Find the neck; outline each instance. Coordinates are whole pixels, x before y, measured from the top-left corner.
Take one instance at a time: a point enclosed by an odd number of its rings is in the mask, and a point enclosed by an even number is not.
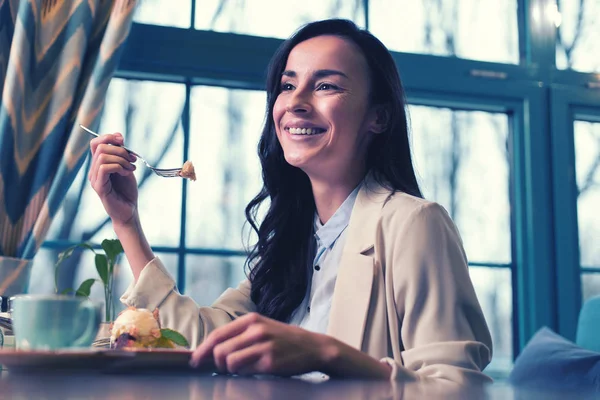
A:
[[[342,179],[334,181],[315,178],[310,178],[316,209],[322,224],[325,224],[333,215],[350,194],[356,187],[363,178],[363,175],[354,177],[346,177]]]

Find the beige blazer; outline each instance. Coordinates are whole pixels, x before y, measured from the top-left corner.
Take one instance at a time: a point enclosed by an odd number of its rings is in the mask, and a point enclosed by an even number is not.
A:
[[[481,372],[491,360],[492,343],[489,331],[468,273],[467,261],[458,232],[445,210],[438,204],[398,192],[392,193],[368,179],[360,190],[351,215],[333,297],[327,333],[345,343],[391,365],[394,379],[415,379],[438,378],[462,383],[489,379]],[[193,346],[197,346],[212,330],[246,313],[256,311],[250,296],[250,283],[247,279],[236,289],[227,289],[211,307],[198,307],[189,297],[179,294],[174,282],[157,257],[144,268],[137,283],[129,287],[121,299],[126,304],[140,308],[159,309],[161,325],[183,332]]]

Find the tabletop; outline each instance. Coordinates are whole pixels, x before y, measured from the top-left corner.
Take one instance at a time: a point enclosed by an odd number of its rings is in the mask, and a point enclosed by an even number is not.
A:
[[[538,391],[518,389],[502,382],[476,387],[462,387],[448,382],[430,383],[407,383],[382,381],[336,380],[332,379],[324,382],[315,382],[297,378],[255,377],[241,377],[212,374],[179,373],[112,374],[67,373],[17,374],[5,371],[0,374],[0,400],[9,399],[60,399],[64,400],[77,399],[188,399],[192,400],[207,399],[223,400],[234,399],[262,400],[281,399],[287,400],[306,399],[329,400],[345,399],[350,400],[377,399],[523,399],[594,398],[593,394],[588,395],[581,393],[545,393]]]

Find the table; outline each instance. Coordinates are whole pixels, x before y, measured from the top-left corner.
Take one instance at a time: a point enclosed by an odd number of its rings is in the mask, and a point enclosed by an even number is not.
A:
[[[42,375],[22,374],[12,374],[7,371],[0,373],[0,400],[9,399],[34,399],[38,400],[51,399],[69,400],[74,399],[113,399],[117,400],[150,399],[185,399],[196,400],[203,399],[226,400],[233,399],[262,400],[280,400],[312,399],[321,400],[406,399],[474,399],[508,400],[513,399],[586,399],[595,397],[581,393],[549,393],[516,389],[507,384],[499,382],[481,387],[471,387],[457,388],[449,384],[392,383],[379,381],[333,380],[317,383],[295,378],[253,377],[239,377],[211,374],[200,375],[191,373],[182,374],[154,373],[141,375],[127,374],[116,375],[79,373],[46,373]]]

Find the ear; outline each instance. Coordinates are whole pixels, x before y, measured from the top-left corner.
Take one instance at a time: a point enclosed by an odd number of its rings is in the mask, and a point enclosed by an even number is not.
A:
[[[369,124],[369,131],[375,134],[381,133],[387,129],[389,122],[389,108],[385,105],[376,105],[372,107],[370,119]]]

